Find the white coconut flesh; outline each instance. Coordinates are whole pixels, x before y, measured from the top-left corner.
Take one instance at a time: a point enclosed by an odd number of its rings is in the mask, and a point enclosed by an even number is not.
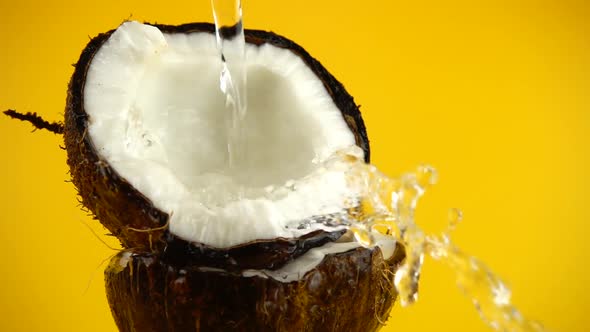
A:
[[[89,117],[88,133],[99,155],[111,165],[115,171],[151,201],[154,206],[170,215],[169,226],[172,233],[183,239],[221,248],[231,247],[253,241],[281,238],[295,238],[326,226],[317,223],[301,230],[292,224],[307,218],[341,212],[350,193],[344,172],[336,167],[326,167],[325,161],[337,151],[355,146],[354,136],[320,80],[297,55],[288,50],[269,45],[246,45],[247,91],[247,113],[241,124],[244,160],[237,160],[233,167],[228,166],[228,131],[225,98],[218,87],[221,64],[214,35],[209,33],[167,34],[154,27],[134,22],[127,22],[118,28],[95,54],[87,73],[84,91],[84,108]],[[362,150],[356,148],[356,152],[362,159]]]
[[[351,241],[347,242],[331,242],[319,247],[313,248],[300,257],[292,261],[276,270],[266,270],[268,269],[256,270],[252,269],[243,271],[242,275],[246,277],[256,277],[271,278],[281,282],[290,282],[300,280],[305,274],[313,269],[320,264],[326,255],[344,252],[360,247],[358,242]],[[380,248],[384,259],[389,259],[394,253],[396,245],[396,241],[390,236],[377,233],[374,236],[375,245]]]

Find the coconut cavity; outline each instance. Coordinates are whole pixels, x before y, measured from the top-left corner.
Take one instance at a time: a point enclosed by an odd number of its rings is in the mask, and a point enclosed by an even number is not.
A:
[[[319,223],[304,229],[288,226],[306,218],[340,212],[349,193],[342,171],[326,169],[325,162],[334,152],[356,144],[355,135],[323,81],[298,54],[289,49],[268,43],[246,43],[245,64],[248,78],[247,93],[247,112],[241,124],[240,158],[229,165],[227,151],[228,138],[226,122],[229,116],[225,106],[225,97],[219,89],[219,74],[222,69],[214,34],[207,32],[178,33],[161,31],[156,27],[128,21],[117,29],[96,52],[88,68],[83,95],[83,107],[88,116],[87,132],[97,152],[117,173],[142,194],[158,209],[170,216],[169,225],[170,232],[183,239],[216,247],[229,247],[257,240],[297,237],[319,229]]]

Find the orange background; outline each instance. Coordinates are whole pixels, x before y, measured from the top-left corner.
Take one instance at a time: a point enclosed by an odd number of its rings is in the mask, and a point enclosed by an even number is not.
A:
[[[584,1],[478,1],[416,2],[274,1],[251,0],[244,3],[245,27],[273,30],[294,39],[320,60],[348,89],[362,109],[372,143],[374,163],[391,176],[415,169],[422,162],[437,167],[441,181],[422,201],[417,212],[418,222],[432,232],[444,228],[448,208],[461,207],[466,219],[453,236],[463,249],[482,259],[512,286],[515,302],[526,316],[542,320],[552,331],[586,331],[590,329],[587,263],[590,184],[588,150],[590,123],[590,12]],[[45,132],[30,133],[31,126],[0,117],[0,208],[0,295],[0,331],[116,331],[103,293],[102,262],[115,252],[99,241],[85,225],[89,226],[111,245],[117,244],[77,206],[75,191],[68,179],[61,137]],[[63,118],[67,84],[75,63],[89,37],[115,27],[127,18],[173,24],[194,21],[212,21],[209,1],[61,1],[0,1],[0,108],[38,112],[51,121]],[[488,331],[468,302],[457,290],[449,272],[427,258],[419,302],[410,308],[396,307],[385,331]]]

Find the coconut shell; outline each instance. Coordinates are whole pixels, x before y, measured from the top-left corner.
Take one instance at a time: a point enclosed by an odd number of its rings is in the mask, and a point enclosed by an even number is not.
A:
[[[117,326],[121,332],[226,331],[374,331],[380,328],[387,319],[397,294],[393,285],[394,273],[404,256],[402,247],[398,246],[394,255],[385,262],[379,249],[358,248],[343,253],[327,255],[320,264],[297,281],[286,283],[258,276],[246,277],[239,272],[230,272],[207,268],[197,265],[179,266],[169,263],[156,254],[134,251],[123,252],[113,258],[105,273],[107,295]]]
[[[124,248],[135,248],[153,252],[161,252],[173,242],[177,242],[176,247],[184,247],[193,245],[167,232],[168,214],[154,207],[151,201],[138,191],[114,170],[95,147],[92,138],[87,132],[89,117],[84,108],[84,91],[87,72],[95,54],[114,31],[113,30],[94,37],[82,52],[69,85],[64,127],[65,143],[72,180],[77,188],[83,203],[108,230],[119,239]],[[364,124],[358,108],[353,99],[344,88],[317,60],[312,57],[301,47],[289,39],[270,32],[255,30],[245,30],[246,42],[258,45],[269,44],[290,50],[299,56],[317,76],[322,82],[342,114],[351,131],[355,134],[356,144],[364,150],[366,161],[369,162],[369,144]],[[262,245],[257,240],[253,249],[249,244],[238,246],[248,248],[250,255],[235,255],[240,257],[249,256],[249,263],[243,263],[238,259],[235,264],[240,267],[270,267],[266,262],[274,260],[271,256],[285,257],[276,254],[276,250],[295,247],[304,248],[299,239],[279,239],[270,241],[282,243],[277,247]],[[154,25],[164,32],[169,33],[214,32],[214,25],[207,23],[194,23],[177,26]],[[197,244],[195,251],[200,250],[204,246]],[[258,259],[251,259],[253,251]],[[318,236],[326,238],[325,233]],[[213,251],[217,248],[207,248]]]
[[[65,142],[72,179],[84,204],[107,229],[120,240],[125,250],[113,258],[105,273],[107,296],[117,325],[121,331],[312,331],[375,331],[386,321],[397,294],[393,285],[394,273],[405,255],[400,245],[389,260],[384,260],[379,249],[358,248],[347,252],[327,255],[320,264],[296,281],[287,283],[259,276],[243,276],[245,269],[276,269],[302,255],[309,250],[340,238],[344,231],[332,232],[316,231],[296,239],[277,239],[256,241],[229,248],[216,248],[183,240],[168,232],[168,214],[157,209],[152,202],[116,172],[100,154],[87,131],[90,119],[84,108],[84,91],[87,72],[94,56],[114,30],[93,38],[82,53],[69,85],[64,127]],[[356,144],[364,150],[366,163],[370,155],[368,138],[358,107],[344,88],[324,67],[301,47],[288,39],[270,32],[255,30],[245,30],[246,42],[258,45],[267,44],[290,50],[301,58],[323,83],[355,137]],[[214,32],[214,24],[195,23],[178,26],[154,25],[166,33]]]

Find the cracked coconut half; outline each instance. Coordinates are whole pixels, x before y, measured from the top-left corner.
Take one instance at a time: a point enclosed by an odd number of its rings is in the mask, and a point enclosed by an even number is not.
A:
[[[219,89],[220,62],[213,25],[204,23],[170,26],[126,22],[117,29],[95,37],[82,53],[69,87],[64,133],[71,174],[84,203],[121,242],[125,250],[113,259],[105,274],[108,298],[120,331],[320,331],[368,331],[377,329],[387,318],[396,296],[392,276],[404,256],[402,248],[393,246],[365,248],[353,241],[344,227],[333,227],[317,221],[342,211],[351,194],[343,170],[328,162],[333,153],[356,146],[356,156],[369,161],[369,145],[361,115],[351,96],[320,63],[294,42],[270,32],[246,30],[247,112],[241,126],[244,157],[228,167],[225,97]]]

